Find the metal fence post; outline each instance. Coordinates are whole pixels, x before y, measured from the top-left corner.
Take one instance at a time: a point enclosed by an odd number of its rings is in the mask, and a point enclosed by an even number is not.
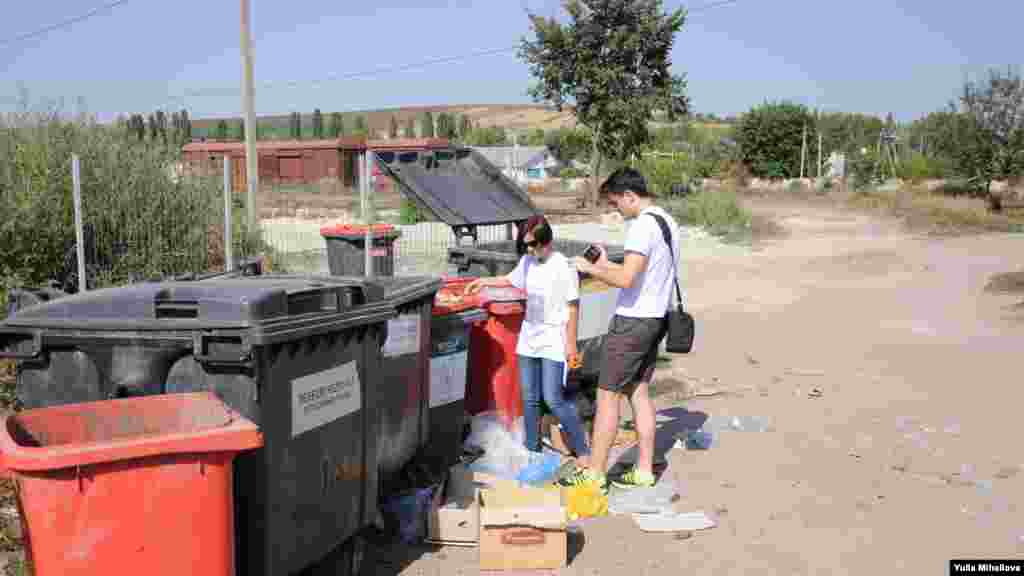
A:
[[[224,206],[224,247],[225,271],[228,272],[234,270],[233,253],[232,207],[232,184],[231,159],[226,153],[223,158],[223,169],[224,173],[223,184]]]
[[[88,291],[85,262],[84,235],[81,202],[80,161],[77,154],[72,154],[73,197],[76,238],[77,266],[79,279],[79,292],[84,292]]]
[[[373,250],[372,243],[372,233],[371,228],[373,224],[371,216],[372,212],[370,194],[371,190],[372,172],[372,154],[368,145],[364,159],[364,172],[365,176],[364,193],[365,218],[366,226],[364,240],[364,252],[365,256],[364,265],[364,275],[367,277],[373,277],[372,254]]]

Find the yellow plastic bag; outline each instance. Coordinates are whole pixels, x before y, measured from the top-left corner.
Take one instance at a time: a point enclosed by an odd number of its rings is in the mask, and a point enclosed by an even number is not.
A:
[[[589,483],[582,485],[563,488],[563,498],[571,521],[581,518],[605,516],[608,512],[608,498],[600,490],[596,484]]]

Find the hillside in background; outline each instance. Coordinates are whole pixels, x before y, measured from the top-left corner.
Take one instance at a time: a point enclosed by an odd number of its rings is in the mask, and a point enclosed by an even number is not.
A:
[[[350,130],[359,115],[365,118],[371,134],[378,136],[387,136],[392,117],[396,117],[400,127],[405,125],[410,119],[419,119],[424,112],[429,111],[435,115],[444,112],[457,116],[468,115],[474,126],[480,128],[496,126],[516,130],[543,129],[547,130],[575,126],[575,121],[570,111],[566,110],[559,112],[550,107],[536,104],[466,104],[468,105],[425,106],[343,112],[344,125]],[[271,130],[274,134],[287,135],[289,116],[285,115],[259,116],[257,120],[262,130]],[[213,130],[219,121],[227,120],[232,130],[241,117],[227,118],[195,118],[192,122],[194,135],[204,135]],[[306,138],[312,131],[312,110],[301,110],[303,133]],[[327,108],[320,108],[326,126],[333,111]]]

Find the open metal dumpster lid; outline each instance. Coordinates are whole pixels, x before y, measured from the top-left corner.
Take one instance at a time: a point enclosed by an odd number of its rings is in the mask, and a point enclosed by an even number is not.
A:
[[[376,151],[375,156],[382,171],[396,181],[406,196],[411,198],[453,228],[457,236],[473,230],[476,226],[522,222],[539,212],[527,194],[482,155],[468,148],[453,146],[437,150]]]

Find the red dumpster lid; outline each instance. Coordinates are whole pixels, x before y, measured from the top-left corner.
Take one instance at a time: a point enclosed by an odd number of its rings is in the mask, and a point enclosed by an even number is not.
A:
[[[462,277],[445,278],[443,286],[436,294],[433,309],[433,315],[442,316],[462,312],[472,308],[482,308],[479,294],[465,296],[463,292],[465,288],[474,278]]]
[[[234,411],[209,392],[146,396],[71,404],[23,411],[0,418],[0,461],[5,469],[19,471],[52,470],[166,454],[217,452],[235,452],[262,447],[264,439],[257,426]]]
[[[342,236],[365,235],[367,227],[365,224],[345,223],[340,224],[332,224],[321,227],[320,232],[322,236]],[[395,227],[390,224],[381,223],[370,225],[371,233],[374,235],[386,234],[395,231]]]
[[[494,288],[488,287],[473,295],[467,296],[462,295],[466,285],[476,279],[472,277],[452,277],[445,279],[444,284],[435,297],[433,313],[438,316],[461,312],[471,308],[479,308],[489,311],[493,311],[495,305],[506,303],[519,304],[527,298],[524,291],[512,287]]]

